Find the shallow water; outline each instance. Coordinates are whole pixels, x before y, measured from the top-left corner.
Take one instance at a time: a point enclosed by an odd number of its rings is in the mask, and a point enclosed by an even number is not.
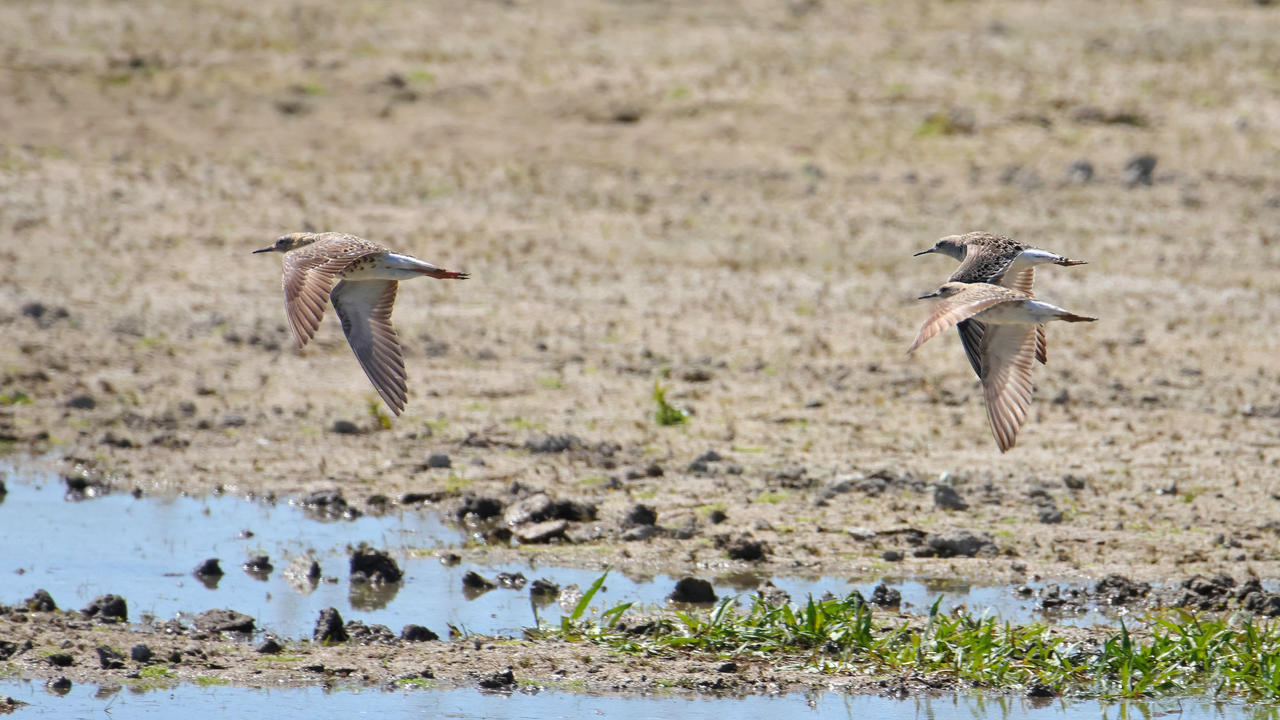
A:
[[[314,514],[284,502],[274,504],[231,497],[141,497],[119,492],[77,501],[67,500],[64,481],[52,475],[10,475],[0,509],[0,572],[7,578],[0,588],[0,602],[15,604],[43,587],[62,608],[81,609],[99,594],[112,593],[126,597],[132,622],[148,613],[162,620],[215,608],[229,608],[254,616],[258,627],[289,638],[309,637],[320,609],[336,606],[345,619],[384,624],[397,631],[408,622],[425,625],[444,637],[449,626],[487,635],[513,635],[535,623],[528,592],[499,588],[477,595],[462,593],[462,576],[471,569],[491,579],[499,572],[522,573],[531,582],[538,577],[587,589],[602,571],[531,565],[445,565],[429,551],[458,546],[466,540],[466,532],[446,525],[429,510],[409,510],[353,519],[317,520]],[[720,597],[749,594],[766,578],[798,601],[828,592],[841,596],[855,589],[867,597],[881,580],[902,593],[904,611],[923,612],[941,595],[944,610],[962,604],[974,615],[988,614],[1020,623],[1041,618],[1033,599],[1016,597],[1008,586],[981,586],[953,579],[860,578],[764,576],[742,573],[709,578]],[[601,609],[625,602],[660,606],[678,579],[669,575],[627,576],[614,571],[593,606]],[[404,582],[380,588],[349,583],[349,547],[362,542],[391,553],[405,573]],[[315,585],[288,583],[283,572],[291,558],[309,552],[319,561],[326,579]],[[213,588],[191,575],[195,566],[208,557],[219,557],[225,573]],[[276,569],[264,578],[248,575],[239,565],[255,554],[268,554]],[[1075,624],[1107,623],[1106,616],[1093,611],[1068,619]],[[541,619],[555,621],[561,611],[553,602],[540,610]]]
[[[263,690],[183,685],[146,692],[117,687],[75,686],[61,696],[34,682],[0,680],[0,696],[8,695],[30,704],[11,715],[16,718],[108,717],[114,720],[130,718],[201,717],[359,717],[516,718],[580,720],[595,717],[623,720],[719,720],[724,717],[769,719],[786,716],[817,720],[877,718],[887,720],[1003,720],[1014,718],[1067,720],[1175,717],[1184,720],[1207,718],[1228,720],[1277,717],[1277,709],[1215,703],[1200,699],[1174,699],[1155,702],[1037,701],[1019,697],[968,695],[898,699],[830,693],[746,697],[598,696],[552,691],[506,694],[483,693],[472,689],[392,691],[308,688]]]

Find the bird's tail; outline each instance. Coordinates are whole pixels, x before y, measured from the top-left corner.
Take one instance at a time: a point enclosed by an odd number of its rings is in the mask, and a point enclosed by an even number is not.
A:
[[[1073,266],[1087,264],[1087,261],[1070,259],[1068,258],[1062,257],[1054,262],[1056,265],[1063,266]]]
[[[1097,318],[1075,314],[1069,312],[1065,312],[1056,316],[1056,319],[1069,322],[1092,322],[1097,320]]]

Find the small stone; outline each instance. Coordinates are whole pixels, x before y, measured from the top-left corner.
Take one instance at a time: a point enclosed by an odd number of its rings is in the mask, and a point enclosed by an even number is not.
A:
[[[1055,509],[1046,509],[1040,511],[1038,518],[1040,523],[1047,524],[1057,524],[1062,522],[1064,518],[1062,511]]]
[[[254,555],[246,562],[242,564],[243,570],[251,575],[266,577],[274,570],[274,566],[270,563],[269,556],[265,555]]]
[[[96,648],[96,652],[99,658],[102,669],[116,669],[123,668],[125,664],[124,657],[120,652],[106,645],[101,645]]]
[[[74,409],[93,410],[96,406],[96,401],[91,395],[85,394],[81,394],[70,398],[65,404],[66,407]]]
[[[756,561],[764,559],[767,549],[764,543],[752,538],[739,536],[731,539],[724,543],[724,548],[729,558],[747,561]]]
[[[621,540],[628,542],[644,541],[654,537],[658,537],[666,534],[665,529],[655,525],[639,525],[623,532],[620,536]]]
[[[284,648],[275,637],[267,637],[253,649],[257,654],[279,654]]]
[[[869,603],[885,607],[900,607],[902,600],[901,591],[893,589],[882,583],[874,588]]]
[[[80,612],[89,617],[96,617],[106,620],[127,620],[127,604],[124,598],[113,594],[108,594],[97,597]]]
[[[968,509],[969,505],[965,502],[954,488],[950,485],[938,484],[934,490],[934,503],[937,508],[950,511],[960,511]]]
[[[68,667],[74,664],[74,658],[68,653],[60,652],[51,654],[46,657],[46,661],[50,664],[57,667]]]
[[[470,515],[483,521],[502,514],[504,510],[504,505],[501,500],[469,494],[463,498],[462,504],[455,512],[456,519],[462,519]]]
[[[139,643],[132,646],[130,653],[130,657],[133,661],[141,663],[147,663],[152,659],[153,655],[152,651],[147,644]]]
[[[24,605],[29,611],[36,612],[47,612],[54,611],[58,608],[49,592],[43,589],[39,589],[34,592],[32,596],[24,601]]]
[[[981,553],[987,553],[995,551],[995,544],[985,536],[980,536],[966,530],[960,530],[942,535],[933,535],[928,538],[927,547],[920,550],[927,550],[939,557],[973,557]],[[917,555],[923,554],[918,551]],[[926,552],[923,556],[930,554]]]
[[[379,584],[399,582],[403,578],[403,573],[394,559],[384,551],[372,549],[362,545],[353,552],[350,561],[350,573],[353,578],[358,574],[366,578],[368,582]]]
[[[549,520],[547,521],[524,526],[515,531],[515,537],[521,544],[537,544],[548,543],[553,539],[564,538],[569,523],[564,520]]]
[[[423,626],[412,624],[408,624],[403,627],[400,637],[404,640],[410,642],[417,642],[434,641],[439,639],[438,634]]]
[[[722,461],[723,457],[714,450],[710,449],[705,452],[696,458],[695,462],[709,463]]]
[[[452,466],[449,455],[442,453],[432,453],[427,460],[427,467],[432,468],[451,468]]]
[[[1157,158],[1154,154],[1144,153],[1132,157],[1128,160],[1124,168],[1126,183],[1131,187],[1138,185],[1150,186],[1153,182],[1152,174],[1157,162]]]
[[[708,521],[714,524],[720,524],[729,518],[723,510],[715,509],[708,514]]]
[[[468,570],[464,575],[462,579],[462,584],[464,588],[473,590],[486,591],[496,588],[496,583],[482,576],[474,570]]]
[[[1056,697],[1057,694],[1051,686],[1043,683],[1033,683],[1028,689],[1026,695],[1032,698],[1049,698]]]
[[[1084,479],[1074,475],[1067,475],[1062,478],[1063,486],[1073,490],[1079,490],[1085,488],[1085,481]]]
[[[254,632],[255,622],[253,617],[233,610],[225,609],[213,609],[201,613],[194,618],[193,623],[199,631],[214,633],[228,632],[249,633]]]
[[[324,644],[328,644],[346,642],[349,637],[344,627],[342,618],[336,608],[328,607],[320,612],[313,634],[314,639]]]
[[[1086,159],[1079,159],[1072,163],[1067,172],[1067,181],[1079,184],[1086,184],[1090,182],[1094,175],[1094,168],[1091,162]]]
[[[496,577],[496,582],[504,588],[519,590],[523,588],[526,583],[526,577],[520,572],[514,573],[499,572]]]
[[[582,441],[574,435],[564,434],[566,435],[546,435],[528,440],[525,446],[529,451],[536,453],[559,453],[582,447]]]
[[[558,595],[560,591],[560,586],[552,581],[542,578],[534,580],[530,587],[530,592],[531,596],[546,597],[553,597]]]
[[[353,422],[346,420],[336,420],[333,424],[331,429],[333,433],[348,435],[358,434],[360,431],[359,427]]]
[[[481,678],[478,683],[479,688],[490,690],[496,690],[509,689],[515,686],[516,682],[511,668],[509,667],[504,671],[492,673]]]
[[[72,682],[64,676],[47,682],[47,687],[52,691],[60,695],[65,695],[72,687]]]
[[[193,574],[198,577],[221,577],[224,573],[220,566],[219,558],[208,558],[202,562],[193,570]]]
[[[656,523],[657,515],[652,507],[642,504],[637,503],[629,508],[626,512],[622,521],[623,527],[647,526],[651,526]]]
[[[686,577],[678,581],[673,592],[666,597],[669,602],[682,603],[713,603],[718,599],[710,583],[700,578]]]
[[[738,665],[734,662],[730,661],[721,664],[716,668],[717,672],[724,673],[736,673],[738,670]]]

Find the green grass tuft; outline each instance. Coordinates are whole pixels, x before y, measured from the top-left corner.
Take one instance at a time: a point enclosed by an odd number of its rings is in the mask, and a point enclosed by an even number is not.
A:
[[[602,576],[568,617],[543,632],[563,640],[596,643],[622,653],[655,656],[701,652],[723,657],[766,657],[772,664],[800,666],[827,673],[924,673],[939,679],[979,688],[1024,689],[1034,685],[1047,686],[1062,694],[1106,698],[1136,698],[1198,694],[1266,702],[1280,702],[1280,621],[1260,621],[1247,617],[1201,616],[1182,610],[1147,618],[1136,636],[1125,624],[1107,637],[1071,642],[1043,624],[1021,626],[957,613],[941,614],[938,599],[923,626],[887,613],[882,621],[857,592],[840,599],[773,606],[755,597],[744,610],[735,598],[725,598],[708,610],[683,611],[659,615],[648,632],[638,636],[612,630],[620,617],[632,607],[628,602],[604,611],[596,619],[583,619],[586,607],[603,582]]]
[[[687,410],[673,406],[666,400],[666,394],[667,388],[655,380],[652,397],[657,406],[655,413],[655,421],[662,426],[680,425],[687,422],[689,415]]]

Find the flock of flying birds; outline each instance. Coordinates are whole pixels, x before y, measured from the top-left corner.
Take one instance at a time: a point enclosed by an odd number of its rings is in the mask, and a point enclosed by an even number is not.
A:
[[[962,262],[959,267],[937,291],[921,297],[938,299],[908,353],[955,324],[969,362],[982,384],[989,422],[1001,453],[1011,448],[1029,413],[1032,392],[1031,371],[1035,361],[1047,362],[1045,323],[1055,320],[1078,322],[1096,320],[1036,299],[1032,291],[1036,264],[1071,266],[1085,263],[988,233],[974,232],[941,238],[933,247],[915,254],[941,253]],[[317,332],[328,299],[333,304],[351,348],[378,393],[397,416],[403,411],[408,393],[402,347],[390,320],[399,281],[425,276],[443,279],[467,279],[468,273],[450,271],[350,234],[301,232],[285,235],[254,253],[283,252],[283,282],[287,318],[298,349],[302,349]]]

